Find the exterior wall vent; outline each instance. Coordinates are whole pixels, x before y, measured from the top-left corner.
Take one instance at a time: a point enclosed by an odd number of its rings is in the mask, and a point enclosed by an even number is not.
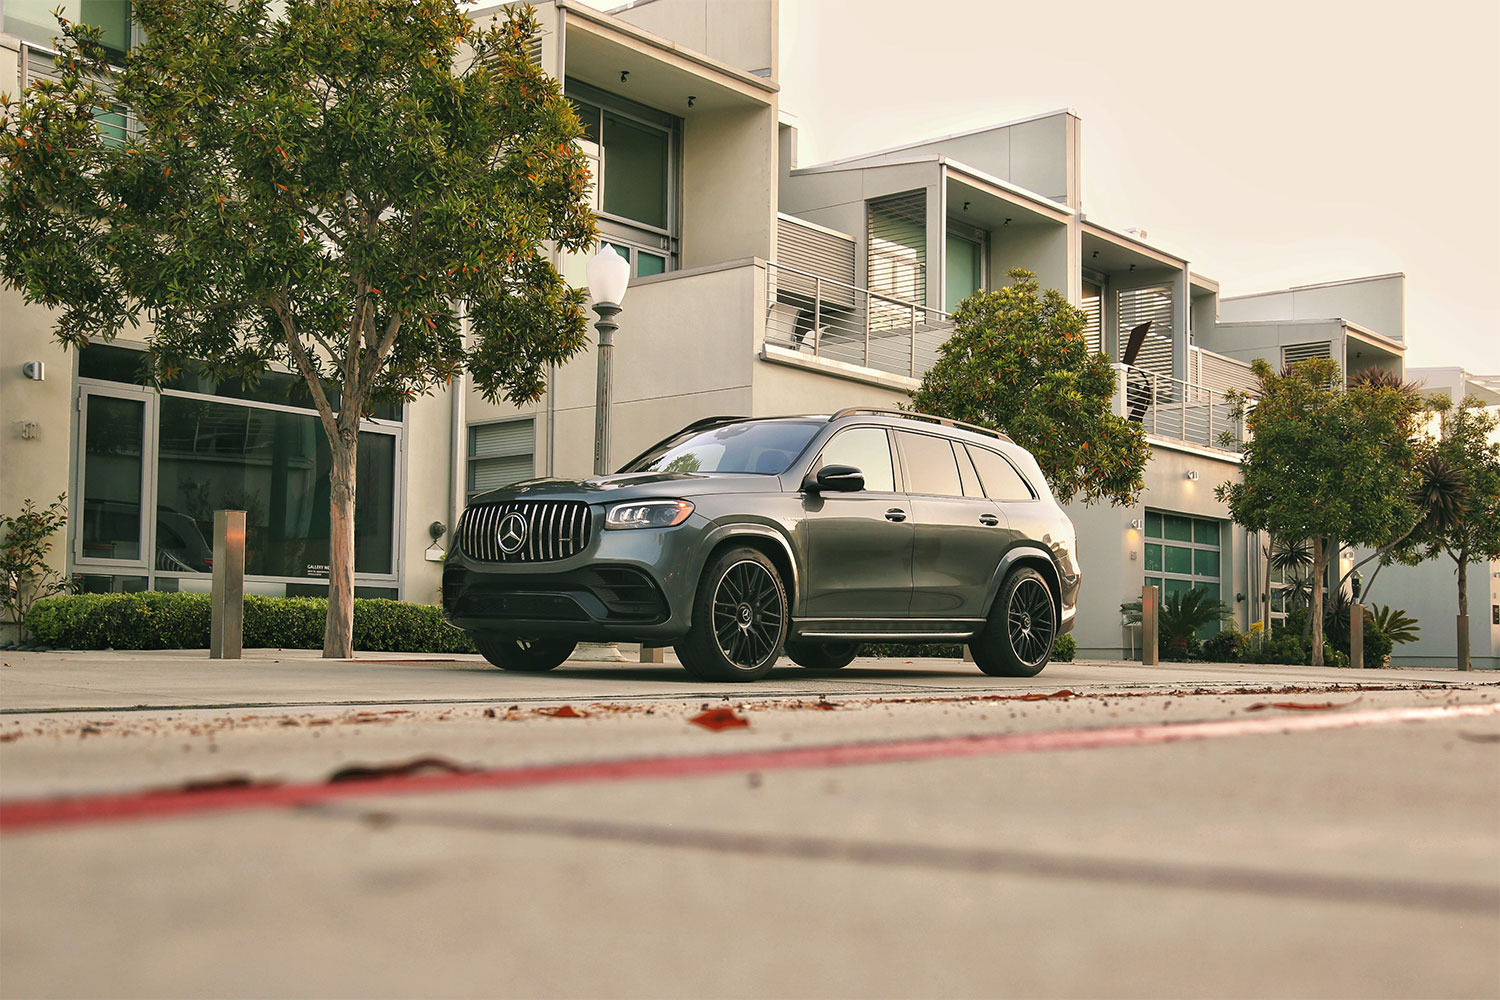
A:
[[[1332,358],[1332,344],[1328,341],[1282,345],[1282,363],[1283,367],[1314,358]]]

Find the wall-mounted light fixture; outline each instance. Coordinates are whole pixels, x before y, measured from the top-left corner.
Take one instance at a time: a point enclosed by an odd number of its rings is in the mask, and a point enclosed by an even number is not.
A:
[[[1144,526],[1141,518],[1132,518],[1129,523],[1129,527],[1134,530],[1139,530]]]
[[[692,109],[695,106],[696,96],[690,95],[687,100],[687,106]]]
[[[1099,251],[1095,249],[1092,253],[1091,259],[1097,259],[1099,255]]]
[[[25,377],[31,380],[40,382],[45,380],[45,363],[40,361],[25,362],[21,367],[22,372]]]
[[[627,80],[629,73],[629,71],[622,70],[620,74],[620,82],[624,84]]]
[[[968,211],[971,204],[971,201],[963,201],[962,211]]]
[[[1199,474],[1197,470],[1188,470],[1185,474],[1185,479],[1191,481],[1197,481],[1199,477]]]
[[[1136,269],[1136,265],[1133,263],[1129,265],[1128,273],[1132,272]]]
[[[1003,226],[1007,226],[1013,221],[1012,218],[1006,218],[1004,221]]]

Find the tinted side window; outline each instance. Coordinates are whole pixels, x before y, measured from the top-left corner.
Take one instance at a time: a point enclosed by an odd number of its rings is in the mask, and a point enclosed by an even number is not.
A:
[[[987,496],[991,499],[1005,501],[1034,499],[1034,495],[1027,483],[1007,460],[997,453],[978,447],[966,446],[976,466]]]
[[[952,442],[958,462],[964,497],[982,499],[985,495],[965,446],[957,442]]]
[[[895,484],[892,458],[886,430],[874,427],[848,429],[836,435],[825,448],[819,461],[819,468],[829,465],[846,465],[858,468],[863,472],[866,490],[876,492],[894,492]]]
[[[898,432],[908,473],[907,492],[915,494],[959,497],[963,495],[958,468],[949,440],[928,435]]]

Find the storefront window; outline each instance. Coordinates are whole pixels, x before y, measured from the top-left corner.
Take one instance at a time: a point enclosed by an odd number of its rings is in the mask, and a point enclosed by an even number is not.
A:
[[[1204,590],[1212,601],[1222,597],[1221,559],[1222,526],[1220,521],[1147,510],[1144,546],[1145,584],[1157,586],[1163,600],[1196,589]],[[1215,622],[1200,630],[1199,637],[1206,638],[1220,630],[1219,623]]]
[[[80,544],[80,554],[84,559],[137,560],[141,558],[142,447],[145,417],[145,401],[105,395],[90,395],[84,413],[84,447]]]
[[[246,571],[247,575],[326,578],[329,560],[329,475],[331,460],[326,438],[314,416],[167,395],[161,399],[157,489],[157,570],[184,572],[211,572],[213,512],[221,508],[246,510]],[[395,440],[391,434],[361,433],[359,442],[355,522],[355,570],[362,574],[387,575],[393,572],[392,547],[394,500]]]

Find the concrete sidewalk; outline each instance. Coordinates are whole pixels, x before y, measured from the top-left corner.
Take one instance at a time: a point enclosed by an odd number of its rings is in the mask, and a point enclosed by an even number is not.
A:
[[[958,692],[976,694],[1031,690],[1204,686],[1406,686],[1424,684],[1471,686],[1500,686],[1500,673],[1424,669],[1353,670],[1299,666],[1167,663],[1151,667],[1120,661],[1084,661],[1051,664],[1035,678],[994,678],[957,659],[858,659],[843,671],[808,672],[786,660],[769,678],[751,685],[698,682],[679,667],[669,651],[667,664],[606,664],[572,661],[549,673],[533,674],[497,670],[477,655],[447,654],[360,653],[350,660],[326,660],[312,650],[250,650],[242,660],[210,660],[203,650],[0,652],[0,711],[8,714],[65,709],[376,705],[584,699],[694,698],[730,692],[734,698],[756,698]]]

